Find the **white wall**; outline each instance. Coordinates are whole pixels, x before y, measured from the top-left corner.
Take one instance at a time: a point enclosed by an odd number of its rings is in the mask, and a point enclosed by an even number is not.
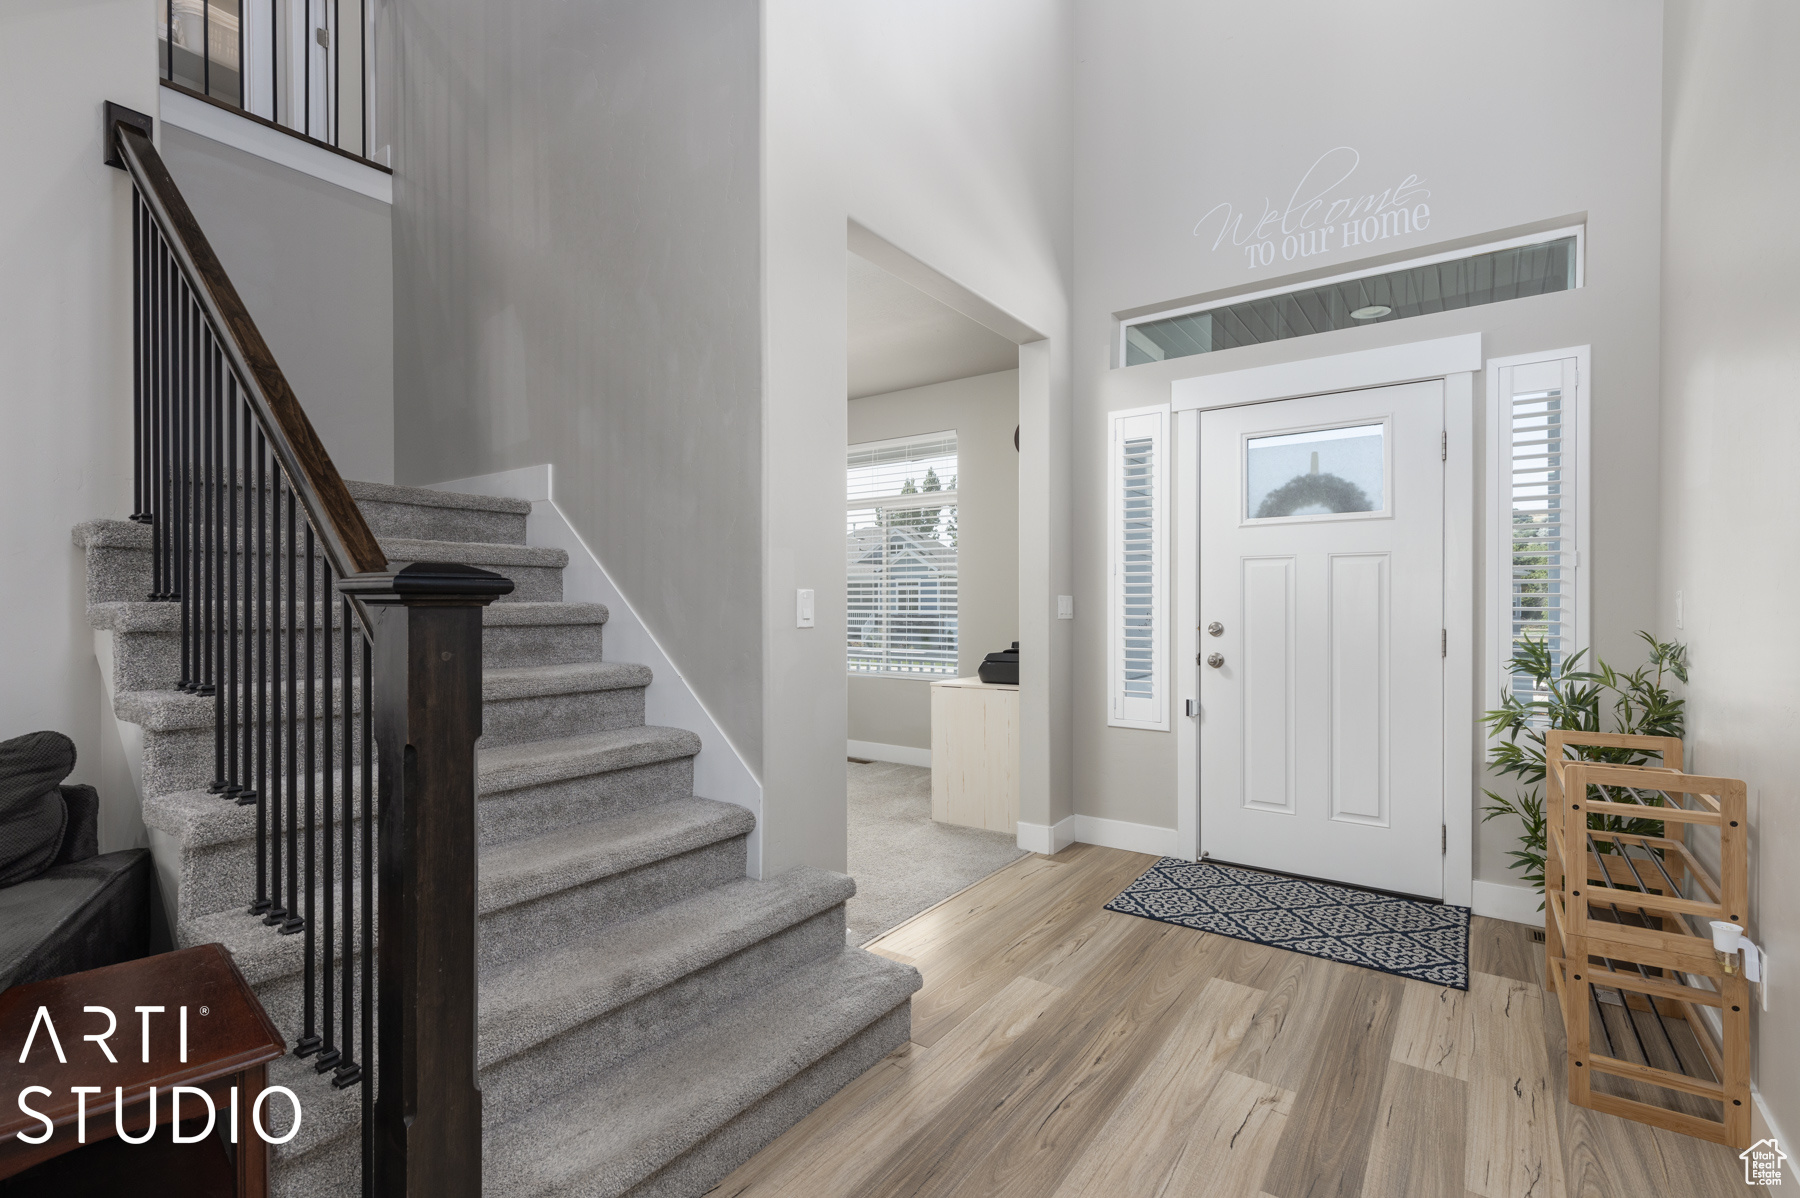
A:
[[[345,478],[381,482],[394,481],[392,206],[182,128],[164,126],[160,145],[165,161],[337,467]]]
[[[1468,6],[1400,0],[1372,9],[1317,0],[1281,5],[1171,5],[1149,0],[1084,0],[1078,6],[1074,473],[1077,642],[1074,679],[1076,808],[1087,815],[1165,827],[1176,826],[1174,735],[1105,727],[1104,457],[1107,411],[1167,401],[1172,379],[1479,330],[1488,357],[1592,343],[1595,448],[1592,569],[1596,648],[1623,664],[1637,661],[1632,632],[1656,618],[1657,295],[1659,245],[1660,9],[1630,0]],[[1340,193],[1384,191],[1415,174],[1431,193],[1428,231],[1378,244],[1375,252],[1400,254],[1565,217],[1588,221],[1587,286],[1581,290],[1122,369],[1113,366],[1116,315],[1196,296],[1273,286],[1285,271],[1343,268],[1371,253],[1359,246],[1252,272],[1240,248],[1213,249],[1218,221],[1195,228],[1222,201],[1260,217],[1265,199],[1280,212],[1316,158],[1338,146],[1355,147],[1361,162]],[[1511,882],[1503,855],[1515,828],[1477,822],[1477,877]]]
[[[1790,57],[1800,38],[1800,11],[1787,3],[1669,0],[1665,33],[1665,225],[1662,321],[1662,512],[1664,528],[1658,631],[1690,644],[1692,664],[1688,696],[1690,769],[1745,779],[1750,793],[1751,927],[1773,957],[1768,1011],[1756,1019],[1756,1081],[1779,1129],[1800,1134],[1800,972],[1800,885],[1790,864],[1800,856],[1800,789],[1794,767],[1795,727],[1800,724],[1800,630],[1795,621],[1795,596],[1800,593],[1799,478],[1793,465],[1800,435],[1794,380],[1800,377],[1800,300],[1793,289],[1800,244],[1790,209],[1800,170],[1791,124],[1800,106],[1800,81]],[[1683,596],[1678,626],[1675,593]]]
[[[958,674],[973,675],[987,653],[1004,649],[1019,636],[1019,522],[1018,453],[1012,442],[1019,415],[1019,372],[1010,370],[852,400],[849,404],[848,443],[853,444],[953,429],[958,436]],[[923,679],[853,676],[849,678],[848,739],[930,750],[930,683]]]
[[[2,139],[11,168],[0,195],[0,363],[0,407],[6,431],[0,442],[0,656],[6,679],[0,690],[0,740],[43,728],[64,731],[76,741],[79,758],[73,779],[99,786],[105,805],[101,830],[103,849],[128,847],[142,832],[126,819],[136,802],[111,726],[103,727],[100,679],[84,609],[85,565],[69,534],[80,520],[128,514],[131,490],[132,344],[130,183],[124,172],[103,166],[102,109],[108,99],[143,112],[155,112],[157,56],[153,5],[147,0],[10,0],[0,8],[0,108],[12,114]]]
[[[402,483],[425,483],[553,463],[560,506],[752,768],[763,755],[762,406],[758,151],[758,14],[754,5],[727,0],[496,5],[397,0],[391,5],[395,131],[396,475]]]
[[[1045,336],[1021,352],[1021,640],[1025,645],[1021,814],[1035,823],[1068,806],[1065,722],[1067,627],[1053,621],[1054,595],[1067,581],[1067,308],[1070,285],[1069,72],[1070,6],[1050,0],[994,0],[976,6],[954,0],[883,0],[847,6],[835,0],[766,0],[763,8],[764,562],[765,869],[779,870],[800,863],[843,868],[847,684],[845,674],[842,452],[847,440],[845,355],[847,222],[852,219]],[[794,590],[804,586],[818,594],[817,628],[794,628]]]

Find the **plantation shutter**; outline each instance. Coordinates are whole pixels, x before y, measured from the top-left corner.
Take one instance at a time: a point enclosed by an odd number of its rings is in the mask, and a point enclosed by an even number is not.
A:
[[[1506,530],[1500,535],[1502,593],[1494,597],[1501,606],[1503,623],[1498,666],[1504,689],[1526,703],[1538,697],[1528,676],[1514,673],[1509,661],[1528,640],[1543,642],[1557,667],[1579,648],[1577,585],[1580,563],[1577,493],[1577,360],[1568,358],[1510,366],[1499,370],[1501,435],[1498,447],[1499,497]]]
[[[951,677],[958,672],[957,437],[954,431],[849,446],[847,476],[847,666],[850,673],[910,677]]]
[[[1168,660],[1167,546],[1168,412],[1164,406],[1112,414],[1109,444],[1108,497],[1109,557],[1111,565],[1108,612],[1110,725],[1165,730],[1169,729]]]

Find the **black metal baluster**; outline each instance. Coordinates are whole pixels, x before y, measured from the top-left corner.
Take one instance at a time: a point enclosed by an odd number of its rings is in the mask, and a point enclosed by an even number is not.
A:
[[[270,576],[270,604],[269,653],[271,678],[269,704],[275,718],[270,737],[269,799],[270,839],[270,906],[263,919],[266,926],[278,926],[289,912],[284,903],[284,868],[283,837],[284,798],[282,783],[282,760],[283,709],[282,696],[283,649],[286,631],[281,608],[284,547],[282,529],[284,498],[283,473],[277,462],[271,472],[270,500],[272,512],[269,526],[273,547],[268,556]],[[290,730],[293,713],[286,712]]]
[[[240,770],[236,800],[241,806],[256,802],[254,680],[255,662],[258,656],[254,639],[254,536],[253,485],[256,456],[255,421],[247,401],[240,396],[242,419],[242,470],[237,480],[241,493],[242,526],[238,535],[237,552],[241,578],[242,670],[238,677],[240,689],[238,699],[241,716],[239,735]],[[256,898],[263,897],[260,882]]]
[[[332,1081],[335,1087],[342,1088],[356,1083],[362,1075],[354,1054],[355,938],[355,909],[353,904],[355,804],[355,744],[353,736],[355,658],[353,637],[358,636],[350,600],[345,598],[341,605],[343,665],[340,692],[342,738],[341,757],[342,819],[341,901],[342,937],[341,985],[342,989],[340,1055]],[[369,815],[369,806],[365,797],[365,820]]]
[[[191,331],[192,301],[184,282],[178,285],[178,331],[176,399],[177,481],[175,520],[176,556],[176,596],[180,603],[180,621],[181,667],[177,688],[190,694],[193,688],[191,606],[193,588],[191,582],[191,513],[190,494],[191,470],[190,416],[191,398]]]
[[[210,33],[212,0],[202,0],[202,93],[211,98],[210,82]]]
[[[303,953],[303,1034],[295,1048],[296,1055],[304,1057],[318,1051],[321,1046],[316,1021],[316,933],[314,892],[317,884],[315,844],[319,834],[315,801],[315,773],[318,767],[314,729],[318,720],[316,682],[317,666],[315,578],[316,574],[314,533],[310,521],[306,524],[305,545],[306,582],[305,587],[305,710],[306,714],[305,755],[305,815],[304,924],[306,935]]]
[[[286,550],[288,573],[286,626],[283,638],[287,662],[287,770],[286,803],[287,837],[287,917],[280,927],[281,934],[295,934],[306,926],[300,915],[298,890],[299,874],[298,829],[298,748],[299,726],[303,719],[310,729],[311,711],[301,713],[298,704],[298,678],[301,668],[298,658],[298,545],[296,525],[297,493],[289,488],[286,509]]]
[[[321,650],[320,672],[325,700],[322,720],[322,803],[325,819],[320,835],[322,851],[323,905],[320,941],[323,946],[322,1027],[323,1038],[315,1069],[322,1073],[336,1065],[340,1059],[335,1037],[333,960],[336,950],[334,935],[334,772],[333,732],[336,723],[334,706],[333,617],[339,608],[333,600],[333,573],[328,560],[322,563],[321,606],[325,616]]]
[[[162,281],[167,249],[158,234],[155,240],[149,283],[152,332],[151,343],[152,356],[149,452],[151,462],[149,523],[152,529],[152,586],[148,598],[157,602],[164,599],[162,545],[166,528],[165,509],[162,503],[162,439],[165,431],[164,408],[166,389],[164,375],[166,356],[165,338],[166,322],[165,296]]]
[[[362,143],[360,153],[365,158],[371,158],[373,124],[368,103],[368,87],[370,52],[369,28],[366,7],[367,0],[358,0],[359,58],[360,111]]]
[[[271,906],[268,875],[267,813],[268,807],[268,709],[267,699],[268,645],[264,637],[267,621],[266,592],[266,553],[268,546],[265,504],[267,477],[267,453],[264,434],[258,426],[256,433],[255,523],[256,545],[246,549],[254,556],[255,580],[253,604],[256,653],[255,702],[256,720],[253,785],[257,814],[257,897],[249,912],[255,915],[268,911]]]
[[[178,316],[174,265],[171,253],[165,244],[162,287],[163,319],[162,347],[163,351],[162,380],[163,384],[160,475],[161,501],[157,520],[162,529],[161,544],[161,592],[158,597],[165,602],[178,598],[174,554],[178,521],[175,514],[175,466],[176,356],[178,333]]]
[[[148,274],[146,260],[145,209],[142,197],[133,189],[133,290],[133,493],[131,521],[141,523],[146,520],[145,487],[146,476],[144,455],[146,442],[145,416],[148,339],[146,332],[147,307],[145,289]]]
[[[364,1068],[371,1076],[361,1078],[362,1182],[365,1195],[374,1198],[373,1113],[375,1059],[373,1037],[376,932],[374,902],[374,829],[377,818],[377,803],[373,777],[374,751],[372,724],[372,644],[366,636],[361,638],[362,664],[360,723],[362,740],[361,782],[364,798],[361,845],[363,950],[361,958],[362,981],[360,1038]]]
[[[226,589],[222,600],[225,611],[225,656],[221,663],[224,674],[220,684],[226,731],[226,784],[221,792],[226,798],[239,799],[243,793],[240,759],[242,752],[238,715],[243,689],[240,671],[238,562],[243,558],[238,540],[237,493],[241,483],[238,471],[237,442],[237,414],[240,402],[237,392],[235,373],[225,374],[225,403],[221,437],[225,454],[223,473],[226,519],[221,565],[226,578]]]
[[[214,696],[215,771],[208,790],[217,794],[223,787],[223,761],[222,692],[215,682],[219,662],[218,641],[222,627],[219,610],[218,539],[219,522],[218,495],[218,375],[220,352],[209,328],[203,324],[202,390],[200,399],[202,503],[202,577],[204,584],[202,606],[201,672],[197,694]]]

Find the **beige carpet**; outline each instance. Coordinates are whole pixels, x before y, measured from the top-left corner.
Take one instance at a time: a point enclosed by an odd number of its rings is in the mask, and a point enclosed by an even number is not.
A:
[[[848,763],[848,872],[857,882],[857,894],[847,903],[848,943],[859,945],[984,877],[1024,854],[1007,833],[938,824],[931,819],[931,777],[929,769],[882,762],[867,764]]]

